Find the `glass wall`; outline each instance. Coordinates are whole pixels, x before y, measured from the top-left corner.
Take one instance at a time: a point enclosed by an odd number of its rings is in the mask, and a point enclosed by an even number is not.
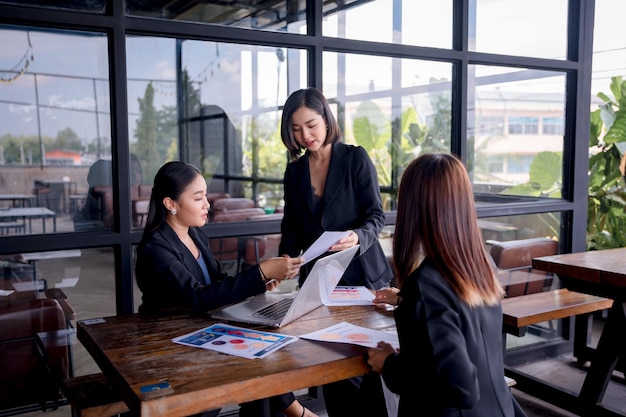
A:
[[[0,224],[22,222],[26,228],[17,230],[5,230],[6,234],[21,233],[32,234],[77,231],[89,223],[99,227],[112,222],[112,211],[108,220],[99,208],[97,213],[84,212],[89,189],[98,185],[112,185],[112,171],[110,165],[112,147],[107,38],[103,33],[91,32],[67,31],[0,25],[0,37],[5,45],[2,54],[3,67],[0,88],[0,159],[4,207],[17,209],[13,217],[9,212],[1,219]],[[100,161],[108,161],[109,166],[102,170]],[[98,201],[90,201],[93,207],[101,207]]]
[[[257,214],[225,222],[213,213],[206,228],[212,237],[211,247],[235,271],[264,257],[277,255],[282,204],[282,178],[288,158],[279,136],[282,105],[290,93],[305,86],[317,86],[327,95],[347,142],[366,148],[376,166],[387,216],[384,237],[388,245],[395,221],[395,195],[404,167],[419,154],[432,151],[457,153],[464,160],[474,183],[478,215],[486,241],[548,236],[559,241],[561,252],[586,250],[587,222],[588,205],[592,185],[588,154],[602,151],[590,138],[590,113],[606,102],[598,92],[611,96],[611,77],[624,76],[626,43],[618,28],[624,5],[621,0],[562,0],[511,3],[505,0],[389,0],[230,2],[143,1],[119,0],[81,2],[0,1],[0,218],[0,256],[78,249],[81,257],[61,259],[53,273],[42,267],[49,285],[62,284],[66,267],[81,266],[80,281],[65,289],[81,318],[136,312],[140,299],[133,277],[135,245],[139,242],[154,174],[162,162],[179,159],[198,165],[204,174],[211,194],[248,199]],[[98,266],[98,282],[82,280],[92,262]],[[234,243],[245,252],[220,251]],[[103,309],[88,309],[97,297]]]
[[[475,13],[475,20],[470,17],[470,50],[498,54],[556,59],[566,59],[567,55],[568,39],[567,35],[568,25],[568,0],[555,0],[548,2],[538,0],[532,0],[516,3],[502,1],[480,0],[470,1],[470,15]]]
[[[505,228],[534,229],[517,225],[515,218],[562,212],[553,228],[563,251],[584,248],[585,202],[587,161],[573,156],[587,153],[591,44],[584,44],[593,22],[584,21],[595,3],[560,0],[547,5],[525,3],[511,7],[504,1],[357,0],[338,2],[308,1],[261,3],[178,2],[114,0],[86,5],[69,1],[51,9],[48,2],[0,2],[0,38],[5,46],[0,54],[0,182],[5,193],[1,218],[3,252],[83,248],[114,247],[117,312],[136,311],[133,279],[133,246],[140,238],[154,174],[163,161],[183,159],[202,169],[211,193],[249,199],[255,209],[279,215],[263,221],[254,215],[226,226],[217,222],[206,225],[214,239],[279,234],[283,174],[288,158],[279,136],[281,107],[290,92],[309,85],[321,88],[329,99],[347,142],[366,148],[377,168],[389,227],[393,227],[396,190],[404,168],[417,154],[430,151],[453,152],[463,158],[473,179],[480,216]],[[36,209],[21,217],[16,209]]]
[[[472,77],[468,83],[474,88],[468,91],[468,97],[474,100],[468,107],[468,138],[474,145],[470,159],[474,159],[470,171],[477,189],[510,195],[552,198],[560,198],[562,194],[562,159],[565,135],[564,129],[566,112],[565,103],[566,77],[564,73],[517,68],[516,69],[490,66],[469,66],[469,73]]]

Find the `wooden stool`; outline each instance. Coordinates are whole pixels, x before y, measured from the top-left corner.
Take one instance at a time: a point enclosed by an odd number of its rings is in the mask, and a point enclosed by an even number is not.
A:
[[[112,417],[128,411],[128,408],[111,387],[102,373],[71,377],[63,380],[63,390],[72,408],[74,417]]]

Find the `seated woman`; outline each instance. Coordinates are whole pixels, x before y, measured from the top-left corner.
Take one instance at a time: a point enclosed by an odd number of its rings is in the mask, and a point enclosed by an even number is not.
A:
[[[151,315],[180,310],[200,314],[275,288],[280,280],[293,278],[298,272],[302,258],[279,257],[267,259],[253,268],[246,269],[234,277],[221,272],[221,267],[215,259],[209,247],[209,237],[202,228],[207,221],[209,206],[206,196],[207,188],[205,179],[197,168],[189,164],[175,161],[164,164],[155,176],[146,224],[136,255],[136,279],[142,294],[142,304],[139,308],[140,313]],[[290,417],[315,416],[315,414],[300,404],[292,392],[240,405],[240,416],[273,416],[279,411]],[[216,416],[220,410],[211,410],[202,416]]]

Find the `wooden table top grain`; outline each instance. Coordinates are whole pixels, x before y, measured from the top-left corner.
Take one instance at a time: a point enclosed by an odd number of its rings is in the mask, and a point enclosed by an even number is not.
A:
[[[578,396],[578,401],[583,416],[610,415],[608,414],[598,414],[607,412],[611,415],[623,415],[603,407],[602,401],[613,372],[619,360],[626,358],[626,340],[623,336],[626,326],[626,248],[618,248],[548,256],[533,259],[533,268],[556,273],[564,286],[570,289],[609,298],[614,300],[613,304],[609,311],[582,387]]]
[[[533,268],[557,274],[567,288],[579,290],[615,299],[626,299],[626,248],[600,250],[547,256],[533,259]]]
[[[252,360],[174,343],[170,339],[204,328],[218,321],[207,318],[179,315],[156,318],[148,318],[136,315],[108,317],[98,320],[87,320],[76,323],[78,338],[131,409],[141,416],[185,416],[204,411],[328,383],[370,372],[364,358],[365,348],[353,345],[300,339],[262,359]],[[280,329],[235,325],[295,336],[301,335],[345,321],[375,330],[395,331],[395,324],[392,313],[378,310],[371,306],[330,307],[322,306],[292,323]],[[172,389],[147,395],[141,393],[141,387],[159,382],[167,379]]]

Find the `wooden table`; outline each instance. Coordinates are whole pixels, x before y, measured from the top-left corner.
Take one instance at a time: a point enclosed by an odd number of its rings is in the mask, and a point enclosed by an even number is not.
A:
[[[584,416],[619,415],[603,408],[601,404],[605,392],[614,370],[620,358],[626,358],[626,341],[624,337],[626,330],[626,248],[613,249],[547,256],[533,259],[533,268],[543,270],[557,274],[564,286],[570,289],[606,297],[615,300],[610,310],[597,346],[593,354],[588,372],[578,397],[578,403]]]
[[[12,208],[0,210],[0,218],[10,219],[13,218],[20,218],[24,220],[24,223],[28,218],[28,226],[29,234],[32,233],[32,219],[38,218],[42,219],[42,227],[43,233],[46,233],[46,219],[53,219],[53,231],[56,232],[56,213],[48,208],[42,207],[21,207],[19,208]]]
[[[369,372],[364,356],[365,349],[354,345],[318,342],[300,339],[262,359],[251,360],[173,343],[171,339],[206,327],[217,321],[206,318],[178,315],[161,318],[146,318],[136,315],[107,317],[101,323],[77,322],[78,338],[132,411],[141,416],[186,416],[204,411],[337,381]],[[368,328],[387,331],[396,330],[392,313],[376,310],[371,306],[353,306],[349,307],[320,307],[294,322],[280,329],[262,329],[268,331],[297,336],[345,321]],[[147,399],[140,391],[140,387],[163,380],[168,380],[174,392]]]

